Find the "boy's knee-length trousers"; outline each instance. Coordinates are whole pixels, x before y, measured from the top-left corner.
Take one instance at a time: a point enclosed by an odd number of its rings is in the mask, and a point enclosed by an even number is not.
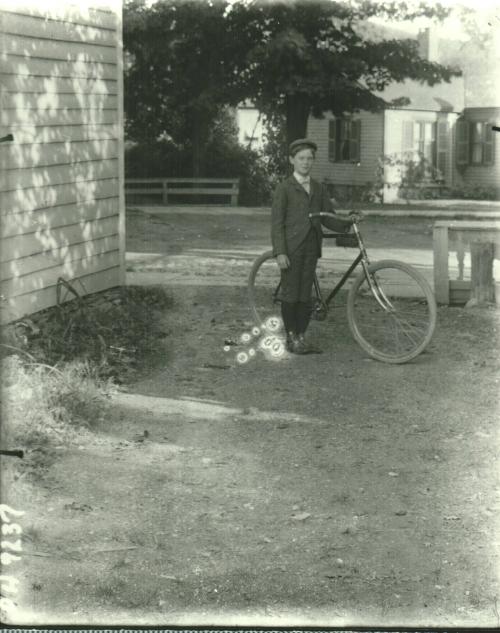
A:
[[[282,300],[290,303],[301,302],[309,302],[311,298],[312,286],[318,258],[318,244],[315,232],[312,228],[302,243],[293,253],[289,255],[290,264],[289,268],[285,270],[281,270],[281,296]]]

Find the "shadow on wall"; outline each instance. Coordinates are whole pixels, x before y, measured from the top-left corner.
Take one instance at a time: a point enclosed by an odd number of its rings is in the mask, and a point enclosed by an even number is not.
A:
[[[119,71],[117,44],[117,14],[109,11],[66,7],[51,9],[50,19],[43,11],[13,9],[2,12],[5,58],[2,91],[1,136],[12,133],[13,141],[0,144],[1,167],[4,176],[0,187],[1,205],[1,243],[2,321],[8,321],[55,304],[57,279],[80,280],[88,293],[120,284],[119,197],[119,158],[121,130],[119,123]]]

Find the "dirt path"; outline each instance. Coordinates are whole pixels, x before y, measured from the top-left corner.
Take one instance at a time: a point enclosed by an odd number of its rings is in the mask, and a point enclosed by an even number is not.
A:
[[[272,362],[259,353],[244,366],[235,361],[236,347],[224,352],[224,339],[236,339],[251,326],[242,283],[210,285],[210,274],[202,283],[172,286],[175,308],[164,316],[170,333],[164,364],[116,396],[111,414],[94,435],[83,434],[73,446],[63,449],[44,480],[35,487],[19,483],[11,488],[11,504],[24,510],[24,556],[19,568],[19,606],[26,619],[68,623],[293,625],[452,626],[498,626],[498,524],[500,492],[497,463],[498,431],[498,320],[496,310],[440,309],[438,330],[428,352],[407,366],[388,366],[367,359],[349,335],[344,309],[340,305],[325,323],[312,323],[311,336],[326,353]],[[129,225],[130,251],[169,252],[175,247],[181,257],[191,248],[212,249],[222,242],[228,250],[262,249],[266,241],[266,219],[204,218],[204,237],[196,238],[200,219],[191,215],[152,218],[133,213]],[[384,242],[423,250],[429,247],[429,228],[416,221],[394,227],[380,220],[366,227],[369,243],[382,248]],[[227,273],[238,279],[237,264]]]

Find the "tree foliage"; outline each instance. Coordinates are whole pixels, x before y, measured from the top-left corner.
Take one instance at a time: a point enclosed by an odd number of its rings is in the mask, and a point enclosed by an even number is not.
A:
[[[194,0],[162,0],[148,8],[142,0],[135,0],[124,5],[124,44],[126,52],[125,99],[127,134],[130,139],[152,141],[162,137],[170,139],[178,146],[190,145],[193,155],[195,176],[203,162],[203,152],[209,139],[211,126],[226,105],[237,105],[245,95],[238,74],[241,63],[243,50],[251,44],[243,35],[252,31],[251,27],[240,33],[234,33],[225,17],[228,6],[227,1],[211,3]]]
[[[260,36],[248,54],[244,72],[254,100],[263,110],[271,105],[285,113],[287,121],[287,136],[289,141],[305,134],[309,113],[319,117],[327,111],[338,114],[360,110],[378,110],[386,104],[372,94],[373,90],[381,91],[391,82],[409,79],[421,81],[431,86],[440,81],[449,81],[457,71],[419,57],[417,41],[410,39],[395,39],[376,41],[364,35],[363,24],[368,18],[376,16],[394,20],[412,19],[419,17],[442,19],[448,12],[439,5],[430,6],[421,3],[412,7],[404,2],[381,2],[353,1],[349,3],[329,0],[282,0],[270,2],[264,0],[249,4],[237,3],[231,14],[238,14],[241,22],[247,20],[261,25]]]
[[[305,135],[308,115],[321,116],[328,111],[338,114],[360,110],[378,110],[386,104],[371,91],[380,91],[391,82],[412,79],[432,85],[443,80],[448,81],[457,71],[419,57],[417,41],[410,39],[393,39],[377,41],[364,33],[362,24],[375,15],[396,21],[423,17],[442,19],[448,13],[441,5],[411,4],[404,2],[313,0],[216,0],[209,2],[194,0],[161,0],[149,8],[138,0],[126,4],[124,18],[124,41],[129,63],[126,72],[126,99],[127,131],[131,138],[168,136],[177,144],[191,143],[195,167],[203,162],[203,154],[212,124],[221,108],[250,98],[270,119],[286,118],[286,141]]]

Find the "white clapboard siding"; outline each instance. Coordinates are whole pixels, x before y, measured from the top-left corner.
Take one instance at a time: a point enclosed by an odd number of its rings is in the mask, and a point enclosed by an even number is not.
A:
[[[4,33],[11,35],[63,41],[64,42],[70,41],[85,44],[95,44],[109,47],[115,50],[116,44],[115,29],[89,26],[81,24],[75,24],[73,28],[69,31],[65,22],[60,20],[27,15],[20,19],[18,15],[6,12],[4,19]]]
[[[4,102],[3,107],[6,111],[10,109],[17,110],[33,110],[38,111],[49,110],[53,111],[69,109],[88,110],[96,110],[110,109],[116,112],[117,104],[117,99],[116,95],[99,94],[87,94],[83,93],[77,94],[55,93],[14,93],[6,92],[4,96]]]
[[[11,74],[23,77],[35,76],[36,77],[53,78],[58,77],[103,80],[117,80],[117,70],[114,64],[104,64],[96,62],[85,62],[81,61],[77,62],[72,61],[30,58],[14,55],[9,55],[2,65],[2,70],[4,74]]]
[[[43,2],[36,4],[31,0],[2,0],[2,11],[7,15],[12,14],[17,17],[34,17],[43,20],[54,20],[70,24],[73,29],[79,25],[115,30],[118,26],[118,15],[119,3],[112,4],[104,2],[99,7],[97,2],[93,2],[92,5],[74,2],[51,2],[44,6]]]
[[[91,110],[73,109],[59,109],[53,108],[38,111],[31,109],[2,110],[0,117],[0,125],[4,127],[19,124],[30,126],[36,123],[41,127],[47,126],[64,125],[84,125],[115,124],[117,121],[116,112],[111,109],[95,109]]]
[[[98,220],[91,220],[63,227],[52,229],[46,229],[42,227],[36,232],[21,236],[8,237],[3,240],[3,247],[0,256],[0,261],[4,262],[23,257],[27,257],[45,251],[58,248],[62,245],[76,244],[116,234],[116,227],[117,215]]]
[[[42,127],[31,125],[16,124],[9,127],[10,131],[14,135],[16,147],[24,144],[45,143],[56,143],[76,141],[91,141],[116,140],[117,136],[119,132],[116,124],[82,125],[57,125]],[[3,151],[12,153],[12,147],[9,151],[6,147]]]
[[[8,322],[47,308],[55,306],[56,284],[51,284],[26,294],[10,297],[3,292],[2,311],[2,322]],[[112,267],[87,274],[82,274],[73,278],[66,278],[76,289],[81,294],[99,292],[122,284],[122,274],[119,264]],[[73,295],[68,292],[61,297],[63,302],[73,300]]]
[[[1,283],[2,294],[5,296],[14,297],[32,292],[48,286],[56,286],[58,278],[74,279],[86,274],[110,268],[116,263],[117,251],[97,255],[73,261],[68,262],[30,274],[3,281]],[[43,275],[39,274],[43,271]]]
[[[20,258],[6,262],[0,263],[0,279],[3,281],[10,279],[14,279],[56,266],[60,266],[81,259],[117,250],[119,246],[119,242],[117,234],[107,237],[99,238],[86,242],[69,246],[65,246],[47,251],[31,256]]]
[[[90,182],[75,182],[71,184],[57,185],[35,187],[30,189],[24,189],[17,191],[10,191],[0,194],[0,207],[3,213],[8,212],[15,213],[71,204],[80,204],[84,202],[98,201],[103,198],[113,197],[116,191],[118,178],[99,181],[97,180]]]
[[[112,138],[107,140],[97,140],[85,142],[72,142],[45,144],[41,143],[34,143],[28,146],[12,144],[6,151],[8,160],[7,169],[28,168],[41,168],[53,165],[61,165],[93,160],[118,158],[118,142]]]
[[[91,44],[83,44],[79,42],[65,42],[55,41],[15,35],[4,34],[3,41],[3,46],[4,50],[7,55],[14,55],[26,59],[33,57],[38,57],[44,59],[59,60],[81,62],[96,62],[112,64],[116,63],[116,50],[107,46],[102,46]]]
[[[114,0],[95,0],[96,7],[85,7],[68,3],[41,3],[38,7],[30,0],[2,0],[0,11],[0,106],[0,135],[13,133],[14,141],[0,146],[0,157],[1,319],[3,323],[56,304],[56,282],[61,277],[73,283],[82,294],[94,292],[124,283],[123,94],[120,4]]]
[[[0,216],[0,233],[4,239],[8,237],[19,235],[24,236],[42,229],[53,229],[91,220],[96,220],[118,215],[119,205],[115,196],[100,200],[97,206],[94,201],[78,204],[71,203],[67,205],[49,207],[45,209],[13,214],[4,214]]]
[[[118,174],[118,159],[100,160],[84,161],[77,163],[66,165],[62,165],[48,166],[37,174],[36,183],[38,187],[73,183],[74,182],[87,182],[95,180],[100,180],[112,178],[116,178]],[[19,169],[9,170],[9,181],[6,186],[15,187],[16,190],[23,189],[28,189],[33,187],[33,176],[30,169]]]
[[[18,95],[21,91],[23,95],[33,94],[83,94],[87,95],[92,94],[113,95],[117,95],[117,80],[91,79],[84,77],[49,77],[26,75],[27,76],[0,73],[0,81],[3,85],[6,91]]]

